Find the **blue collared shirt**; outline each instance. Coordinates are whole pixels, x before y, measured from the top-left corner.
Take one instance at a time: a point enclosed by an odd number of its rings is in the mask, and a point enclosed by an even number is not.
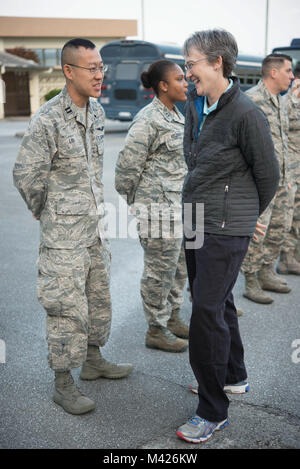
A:
[[[195,103],[199,118],[198,136],[202,128],[206,118],[212,111],[216,110],[218,103],[218,99],[213,105],[209,107],[208,104],[207,98],[205,95],[203,101],[203,97],[199,96],[196,100]],[[233,83],[232,79],[229,79],[229,84],[224,93],[225,93],[232,87]]]

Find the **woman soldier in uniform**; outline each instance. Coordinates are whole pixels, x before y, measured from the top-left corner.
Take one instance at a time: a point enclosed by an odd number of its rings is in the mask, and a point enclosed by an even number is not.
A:
[[[183,299],[183,290],[187,279],[184,251],[182,247],[181,198],[183,182],[187,170],[183,155],[184,118],[174,104],[178,101],[186,101],[187,86],[182,69],[176,63],[166,60],[159,60],[151,64],[148,70],[141,74],[141,82],[146,89],[152,88],[156,95],[152,102],[141,110],[134,119],[127,136],[123,150],[120,152],[116,168],[115,183],[116,190],[127,200],[128,205],[133,206],[138,220],[138,229],[140,242],[144,251],[144,270],[141,282],[141,293],[145,315],[149,326],[146,336],[146,347],[172,352],[182,352],[187,349],[189,328],[179,317],[179,312]]]

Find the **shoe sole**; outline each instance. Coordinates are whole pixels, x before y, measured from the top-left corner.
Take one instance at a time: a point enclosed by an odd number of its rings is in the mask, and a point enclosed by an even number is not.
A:
[[[285,275],[290,275],[288,274],[296,275],[300,275],[300,272],[286,269],[283,269],[277,268],[276,271],[278,274]]]
[[[127,377],[130,373],[131,374],[134,368],[132,365],[132,368],[128,371],[126,373],[112,374],[108,374],[100,373],[102,374],[97,373],[93,374],[87,374],[81,373],[79,377],[80,377],[81,380],[85,380],[89,381],[96,380],[100,378],[109,379],[119,379]]]
[[[185,340],[188,340],[189,339],[189,335],[179,334],[176,333],[171,331],[173,335],[174,335],[178,338]]]
[[[127,377],[128,375],[132,373],[130,372],[126,374],[114,375],[105,375],[89,376],[81,375],[79,376],[81,380],[91,381],[96,380],[101,378],[108,379],[121,379]]]
[[[230,394],[243,394],[248,392],[250,388],[249,384],[245,385],[232,387],[228,386],[226,386],[224,388],[224,392]]]
[[[191,392],[195,394],[198,394],[198,389],[197,389],[191,385],[189,383],[188,387]]]
[[[251,301],[252,301],[259,304],[271,304],[275,301],[273,299],[267,300],[262,300],[260,301],[249,296],[245,294],[243,294],[243,296]]]
[[[299,272],[290,270],[286,271],[278,271],[280,270],[276,271],[280,274],[287,275],[298,275],[299,277],[300,273]]]
[[[197,444],[206,442],[212,436],[215,431],[217,431],[221,430],[225,428],[229,425],[229,419],[225,419],[227,420],[220,422],[214,430],[210,433],[204,437],[193,438],[191,437],[186,437],[182,432],[178,430],[176,433],[177,436],[187,442]]]
[[[146,347],[152,349],[160,350],[162,351],[176,353],[180,353],[186,351],[188,347],[188,345],[187,345],[180,349],[176,350],[174,349],[162,348],[158,346],[154,345],[145,344]]]
[[[275,288],[262,286],[262,289],[266,291],[269,291],[277,293],[286,294],[291,292],[291,290],[292,289],[288,288],[284,290],[280,290]]]
[[[247,385],[240,386],[236,388],[230,388],[226,386],[224,388],[224,392],[228,394],[243,394],[249,391],[250,387],[248,383]],[[188,387],[191,392],[195,394],[198,394],[198,390],[196,388],[189,384]]]

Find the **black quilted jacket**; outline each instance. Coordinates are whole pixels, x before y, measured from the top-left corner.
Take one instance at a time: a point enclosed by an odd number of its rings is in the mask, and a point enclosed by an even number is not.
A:
[[[279,166],[275,154],[268,121],[264,114],[239,88],[238,80],[232,76],[234,82],[232,87],[220,97],[217,108],[207,116],[198,138],[196,130],[198,123],[198,116],[194,102],[197,97],[195,90],[190,93],[187,101],[185,117],[184,153],[188,169],[183,188],[183,203],[192,203],[193,209],[193,230],[196,230],[195,203],[204,203],[204,232],[211,233],[238,236],[253,236],[258,216],[265,210],[275,194],[279,181]]]

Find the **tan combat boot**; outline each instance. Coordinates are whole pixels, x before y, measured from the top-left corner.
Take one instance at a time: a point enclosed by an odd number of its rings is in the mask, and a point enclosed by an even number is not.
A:
[[[244,274],[245,278],[245,290],[243,294],[243,296],[249,299],[254,302],[262,304],[271,304],[274,300],[264,292],[261,287],[257,278],[257,277],[256,273],[246,273]]]
[[[94,380],[100,378],[117,379],[125,377],[129,375],[133,370],[133,366],[130,364],[117,364],[111,363],[104,359],[102,356],[98,346],[88,345],[87,358],[83,365],[81,370],[80,377],[83,380]]]
[[[280,274],[291,274],[300,275],[300,264],[295,258],[295,254],[291,251],[287,253],[282,251],[280,254],[280,259],[277,268],[277,272]]]
[[[283,283],[282,280],[277,277],[273,269],[273,265],[271,264],[263,264],[263,265],[258,273],[258,279],[262,289],[279,293],[289,293],[291,290],[286,283]]]
[[[179,310],[173,310],[170,319],[168,320],[167,327],[171,332],[174,335],[180,338],[184,339],[188,339],[189,337],[189,326],[183,322],[179,315]]]
[[[188,345],[188,341],[184,339],[179,338],[174,335],[165,327],[149,326],[146,336],[145,346],[149,348],[158,349],[169,352],[183,352],[187,349]]]
[[[53,396],[53,401],[57,404],[61,406],[67,412],[71,414],[78,415],[83,414],[89,412],[95,408],[95,403],[90,399],[86,396],[81,393],[74,383],[74,381],[70,372],[66,371],[67,372],[55,372],[55,390]]]

